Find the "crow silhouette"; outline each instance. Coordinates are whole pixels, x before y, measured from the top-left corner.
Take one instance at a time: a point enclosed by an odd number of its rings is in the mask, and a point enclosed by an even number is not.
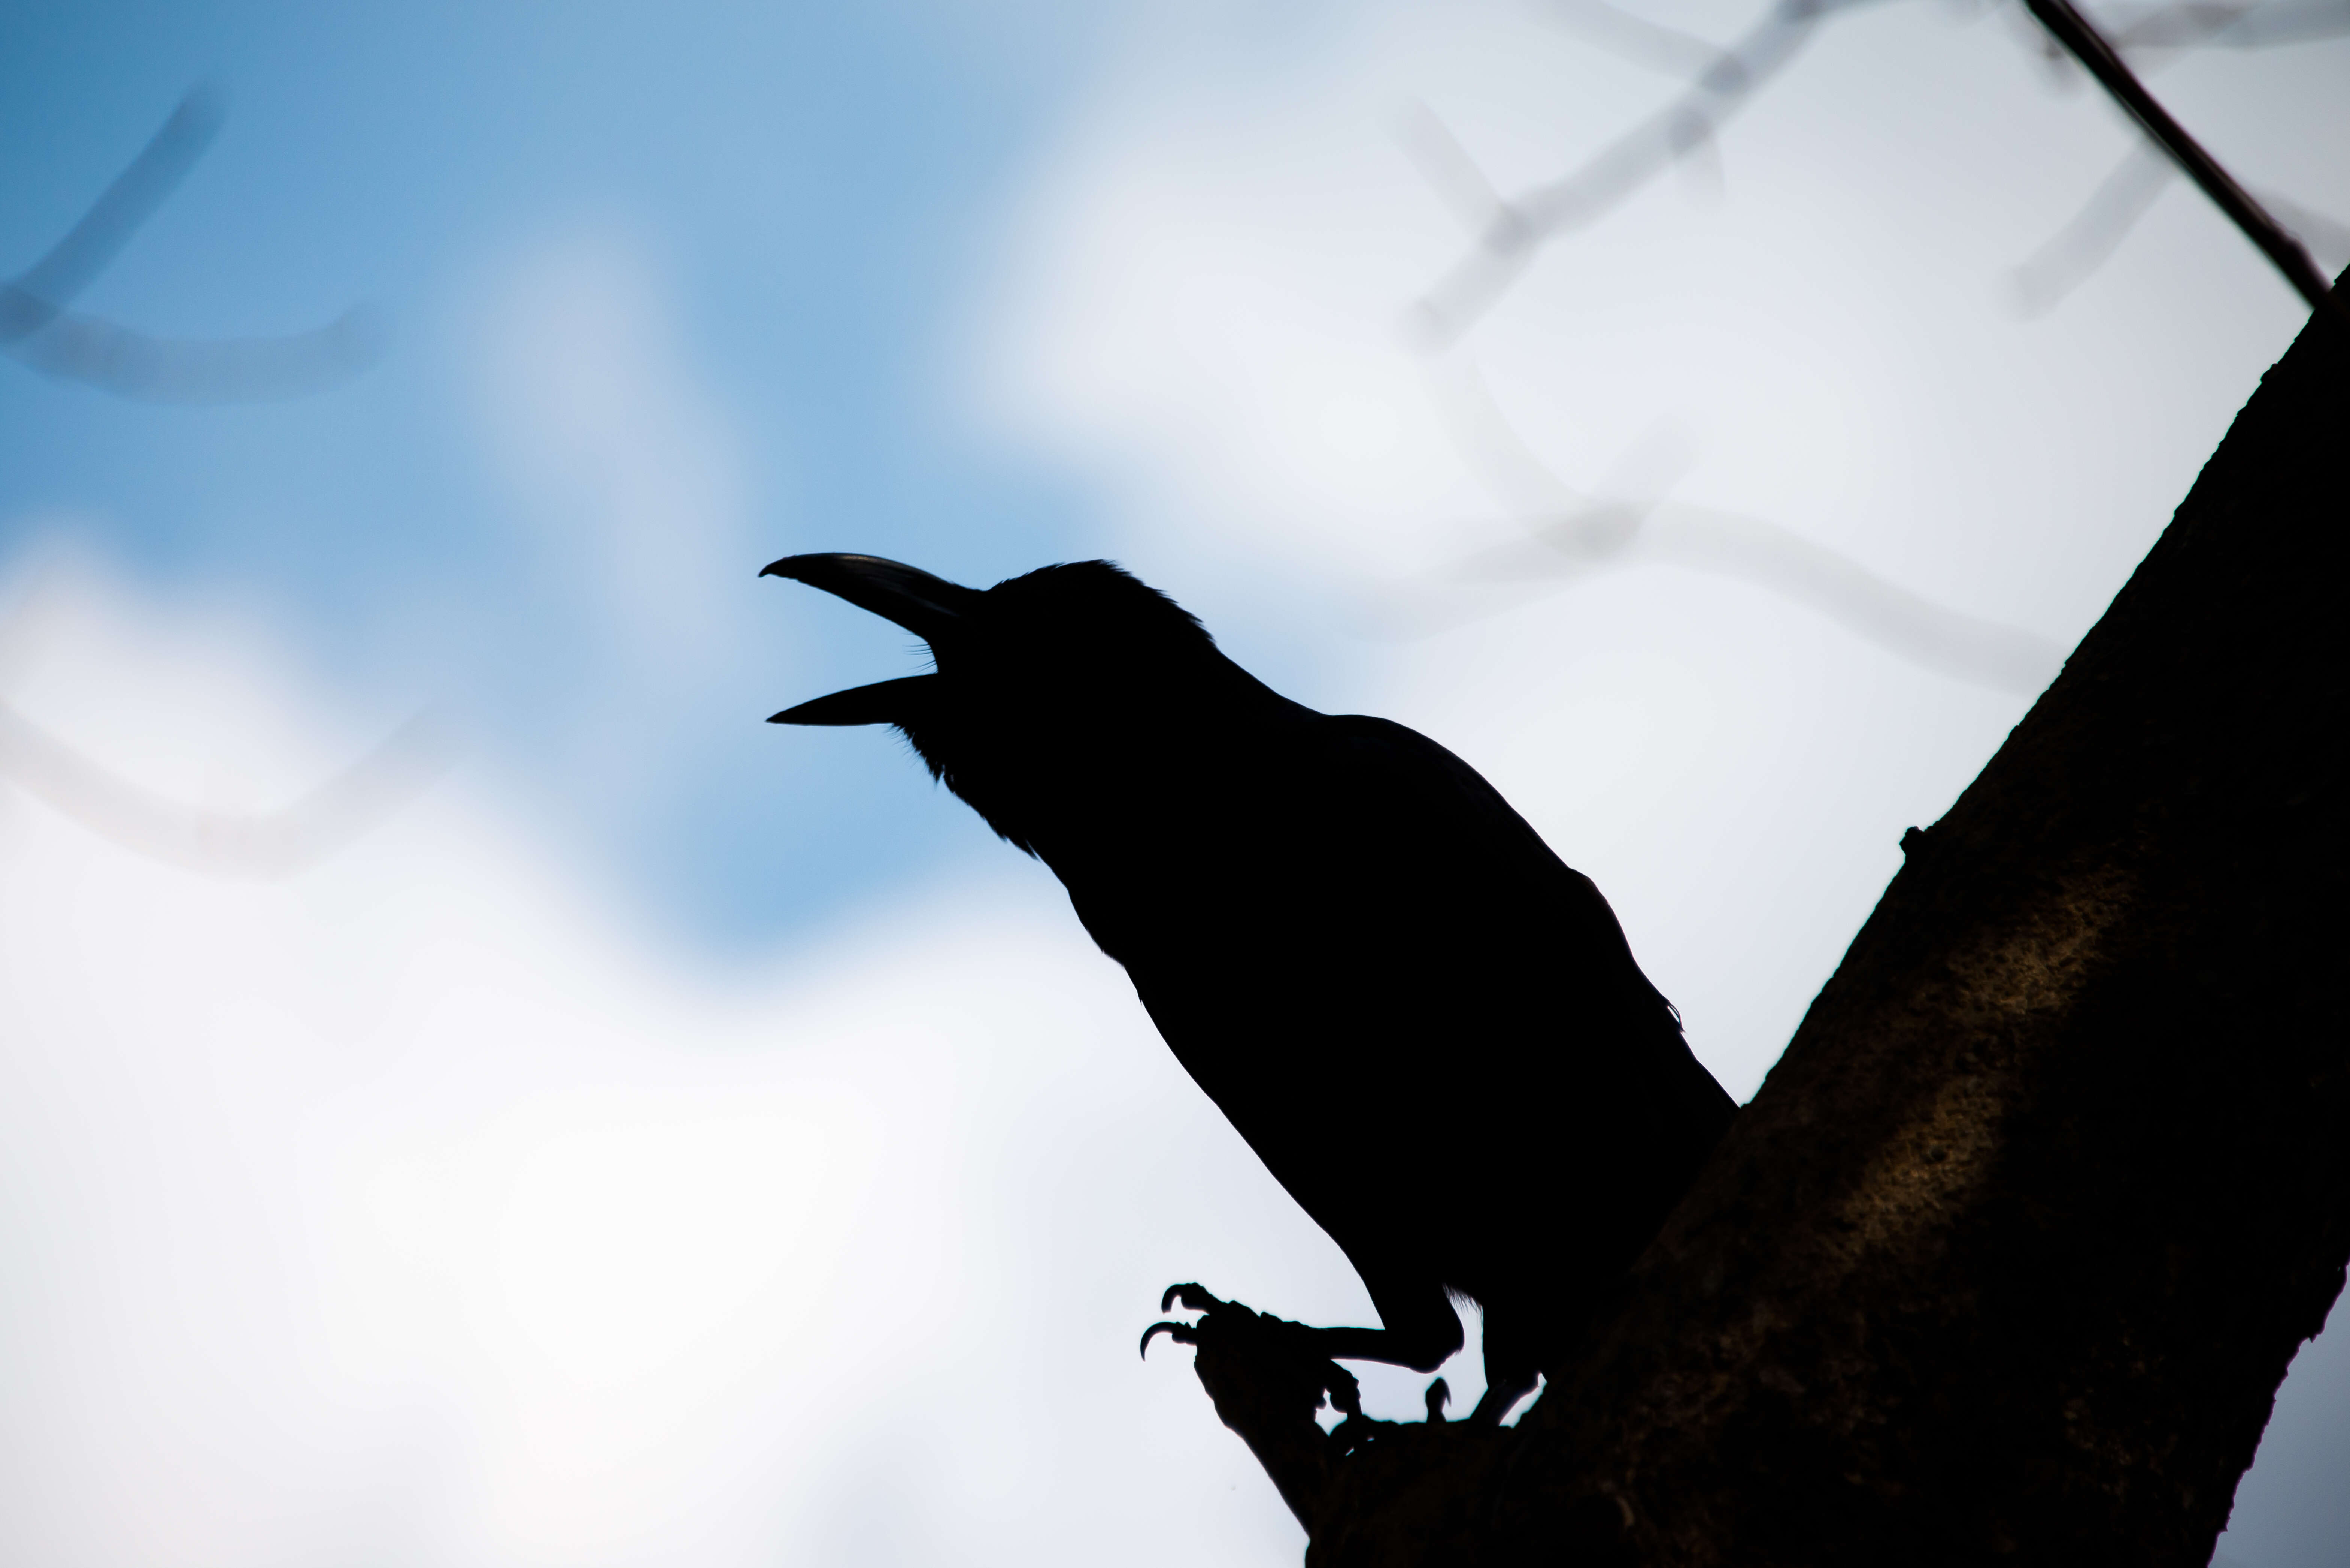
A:
[[[1361,1274],[1384,1326],[1311,1329],[1317,1354],[1433,1370],[1462,1343],[1451,1294],[1481,1305],[1489,1390],[1470,1418],[1495,1421],[1568,1353],[1596,1295],[1645,1247],[1728,1125],[1734,1104],[1685,1046],[1677,1013],[1641,972],[1608,906],[1473,769],[1419,732],[1373,717],[1325,715],[1277,694],[1223,656],[1197,619],[1109,562],[1055,565],[978,591],[875,556],[792,556],[765,566],[886,618],[929,643],[936,672],[839,691],[774,715],[780,724],[896,726],[941,780],[1003,837],[1052,867],[1096,943],[1125,967],[1149,1014],[1185,1068]],[[1223,1305],[1194,1285],[1170,1290],[1194,1308]]]

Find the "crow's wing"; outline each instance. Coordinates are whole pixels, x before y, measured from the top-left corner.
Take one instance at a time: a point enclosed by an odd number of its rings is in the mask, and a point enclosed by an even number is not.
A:
[[[1189,890],[1161,898],[1120,955],[1168,1044],[1281,1181],[1353,1256],[1377,1229],[1439,1223],[1508,1188],[1594,1188],[1637,1187],[1693,1116],[1716,1136],[1728,1100],[1688,1053],[1670,1007],[1639,971],[1614,914],[1591,881],[1566,866],[1475,771],[1426,736],[1383,720],[1345,715],[1299,725],[1284,746],[1251,749],[1246,777],[1194,788],[1200,831],[1163,883]]]

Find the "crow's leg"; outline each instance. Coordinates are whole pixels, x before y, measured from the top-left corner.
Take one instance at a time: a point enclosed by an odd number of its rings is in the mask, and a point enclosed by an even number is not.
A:
[[[1520,1399],[1537,1386],[1537,1374],[1533,1368],[1503,1370],[1488,1363],[1488,1387],[1467,1418],[1470,1424],[1497,1426]]]
[[[1496,1425],[1523,1397],[1536,1386],[1540,1360],[1535,1346],[1523,1342],[1513,1331],[1513,1321],[1506,1312],[1498,1317],[1488,1310],[1484,1319],[1482,1346],[1487,1389],[1467,1418],[1471,1424]]]
[[[1463,1328],[1448,1292],[1440,1284],[1419,1281],[1401,1282],[1389,1279],[1375,1279],[1367,1274],[1366,1281],[1384,1326],[1378,1329],[1344,1327],[1321,1330],[1326,1354],[1335,1358],[1369,1360],[1408,1367],[1418,1372],[1433,1372],[1463,1345]]]

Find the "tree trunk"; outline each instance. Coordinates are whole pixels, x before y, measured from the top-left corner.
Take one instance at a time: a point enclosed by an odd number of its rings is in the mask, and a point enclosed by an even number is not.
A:
[[[1199,1372],[1308,1525],[1315,1568],[1543,1561],[1669,1564],[2207,1563],[2295,1348],[2322,1326],[2350,1259],[2350,1029],[2344,913],[2345,534],[2350,534],[2350,333],[2319,317],[2264,379],[2168,530],[2052,686],[1941,823],[1904,838],[1909,857],[1769,1078],[1586,1342],[1577,1374],[1554,1384],[1513,1434],[1352,1422],[1336,1439],[1305,1438],[1295,1401],[1250,1401],[1248,1366],[1203,1338]]]

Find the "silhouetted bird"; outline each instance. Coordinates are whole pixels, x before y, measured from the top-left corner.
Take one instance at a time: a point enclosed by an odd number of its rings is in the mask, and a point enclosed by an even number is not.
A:
[[[1569,1347],[1596,1293],[1644,1248],[1727,1126],[1734,1104],[1685,1046],[1677,1013],[1641,972],[1608,906],[1469,765],[1414,731],[1373,717],[1326,716],[1278,695],[1222,655],[1193,616],[1105,561],[1049,566],[980,591],[869,556],[806,554],[765,566],[892,620],[930,643],[936,671],[827,695],[775,715],[775,723],[896,725],[939,777],[1004,837],[1055,871],[1089,934],[1128,971],[1143,1004],[1182,1064],[1360,1273],[1385,1326],[1317,1330],[1321,1354],[1433,1370],[1462,1343],[1450,1292],[1481,1304],[1489,1393],[1471,1417],[1496,1421]]]

